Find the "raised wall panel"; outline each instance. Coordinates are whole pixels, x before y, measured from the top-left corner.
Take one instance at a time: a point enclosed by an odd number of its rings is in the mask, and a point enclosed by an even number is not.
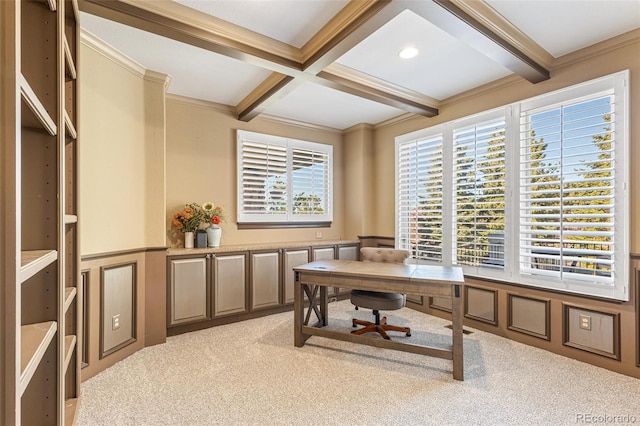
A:
[[[422,305],[423,301],[422,296],[416,295],[408,294],[406,295],[407,301],[408,301],[421,305]]]
[[[465,294],[465,317],[492,324],[497,325],[497,291],[468,286],[464,286]]]
[[[636,268],[635,271],[635,283],[636,305],[636,365],[640,368],[640,269]]]
[[[620,359],[620,314],[597,311],[566,303],[563,306],[563,332],[563,343],[568,346],[594,353],[611,358]]]
[[[299,250],[285,250],[283,253],[283,273],[284,297],[283,304],[290,304],[294,303],[294,295],[295,275],[293,269],[295,267],[309,262],[309,249],[303,249]]]
[[[538,299],[511,294],[508,294],[508,324],[507,328],[511,330],[550,340],[550,301],[547,299]]]
[[[219,316],[245,312],[247,311],[246,298],[246,256],[243,254],[236,255],[214,256],[214,280],[213,284],[214,290],[214,316]]]
[[[441,310],[447,312],[452,312],[452,301],[450,298],[436,297],[430,297],[429,307],[435,309]]]
[[[168,324],[170,326],[190,322],[209,319],[208,310],[207,267],[207,259],[203,257],[199,258],[179,259],[171,259],[170,262],[169,290],[170,294],[168,299],[170,304],[169,310],[170,314]]]
[[[251,263],[251,287],[252,291],[251,306],[252,310],[271,307],[279,305],[280,275],[280,255],[278,251],[266,253],[250,253]]]
[[[124,265],[102,268],[101,303],[101,325],[100,354],[101,358],[135,341],[136,337],[135,317],[136,295],[136,279],[135,264]]]

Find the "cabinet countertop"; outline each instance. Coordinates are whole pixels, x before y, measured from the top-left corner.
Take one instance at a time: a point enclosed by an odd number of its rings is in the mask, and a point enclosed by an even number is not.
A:
[[[196,255],[236,252],[259,250],[264,250],[286,248],[298,248],[316,246],[341,245],[344,244],[359,244],[360,240],[310,240],[308,241],[282,242],[273,242],[250,244],[238,244],[226,245],[224,244],[217,248],[195,248],[191,249],[179,248],[169,248],[167,251],[167,256]]]

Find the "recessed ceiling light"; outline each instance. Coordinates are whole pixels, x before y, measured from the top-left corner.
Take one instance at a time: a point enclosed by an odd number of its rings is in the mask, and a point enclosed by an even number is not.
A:
[[[409,59],[415,57],[420,52],[414,47],[406,47],[408,48],[404,48],[398,52],[398,56],[401,58],[405,59]]]

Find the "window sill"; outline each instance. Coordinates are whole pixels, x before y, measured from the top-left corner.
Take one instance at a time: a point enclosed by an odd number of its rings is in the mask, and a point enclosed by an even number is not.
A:
[[[249,222],[237,223],[238,229],[271,229],[294,228],[313,228],[330,227],[332,223],[331,221],[325,221],[321,222]]]

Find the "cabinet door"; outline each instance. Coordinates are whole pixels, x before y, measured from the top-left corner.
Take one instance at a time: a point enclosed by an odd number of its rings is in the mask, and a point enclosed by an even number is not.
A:
[[[314,246],[313,251],[313,261],[324,260],[331,260],[335,259],[335,251],[334,247],[321,247],[315,248]]]
[[[359,260],[359,245],[345,245],[343,246],[338,246],[337,251],[338,259],[343,260],[351,260],[355,261]],[[344,289],[337,287],[335,289],[335,293],[339,295],[348,294],[350,293],[351,289]]]
[[[247,311],[246,296],[246,254],[235,255],[215,256],[214,259],[214,317],[238,313],[242,313]]]
[[[293,268],[300,265],[308,263],[309,259],[309,249],[299,249],[301,250],[284,251],[283,258],[283,268],[284,304],[289,304],[294,303],[294,290],[295,276]]]
[[[279,270],[280,258],[279,251],[274,252],[256,253],[250,253],[251,263],[251,310],[255,310],[279,305],[280,272]]]
[[[170,260],[170,295],[169,299],[170,311],[169,326],[191,322],[200,321],[209,319],[207,305],[207,273],[206,258],[183,259],[174,259]]]
[[[335,250],[334,245],[330,247],[312,247],[312,257],[313,261],[324,260],[335,260]],[[327,287],[327,290],[330,297],[334,296],[335,291],[333,287]],[[318,292],[319,295],[319,289]]]

